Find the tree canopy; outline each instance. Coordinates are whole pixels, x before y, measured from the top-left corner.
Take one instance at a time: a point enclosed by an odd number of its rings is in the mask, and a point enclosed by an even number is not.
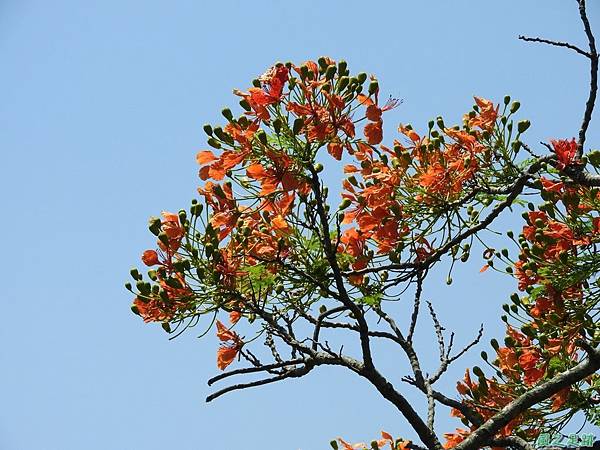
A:
[[[396,135],[384,129],[385,112],[399,105],[399,99],[381,99],[378,79],[365,73],[352,74],[347,63],[324,57],[302,63],[276,63],[243,91],[235,90],[242,111],[222,110],[225,126],[204,125],[210,149],[196,155],[202,183],[189,209],[150,218],[149,229],[157,238],[157,248],[144,251],[141,261],[150,268],[145,276],[137,269],[130,271],[135,283],[126,286],[135,295],[132,310],[147,322],[159,322],[169,334],[177,335],[196,325],[215,331],[221,343],[217,351],[217,367],[225,372],[209,380],[209,385],[236,375],[261,376],[217,390],[207,398],[208,402],[228,392],[304,376],[321,365],[342,366],[368,381],[380,395],[393,404],[420,438],[416,443],[384,433],[370,448],[473,450],[485,447],[533,448],[532,442],[545,430],[560,431],[578,414],[600,426],[600,329],[598,322],[600,291],[598,246],[600,242],[600,151],[587,151],[586,136],[596,99],[598,54],[583,0],[577,1],[589,49],[582,49],[569,43],[521,36],[526,40],[573,50],[590,61],[590,91],[577,137],[561,137],[536,145],[526,143],[530,121],[519,117],[520,104],[509,97],[496,101],[478,97],[459,125],[447,124],[441,116],[422,127],[401,124]],[[499,318],[507,325],[503,342],[492,339],[490,352],[481,351],[482,367],[467,369],[454,394],[437,391],[435,384],[455,361],[479,343],[483,331],[463,349],[454,349],[454,335],[446,333],[432,305],[421,300],[423,288],[434,265],[448,264],[450,285],[453,266],[483,252],[482,271],[497,270],[515,278],[518,292],[509,294]],[[424,394],[427,411],[416,411],[397,384],[381,372],[371,350],[375,340],[389,340],[407,360],[411,371],[400,381]],[[423,309],[432,317],[440,364],[431,374],[424,370],[412,341]],[[517,233],[505,229],[506,248],[496,249],[486,241],[486,233],[500,216],[522,210],[522,229]],[[440,406],[465,425],[440,437],[434,431],[435,413]],[[322,182],[325,171],[342,174],[341,200]],[[395,318],[387,311],[391,302],[412,302],[412,312],[408,318]],[[332,344],[327,336],[358,343],[356,353]],[[341,439],[330,444],[335,448],[368,448],[365,444],[351,445]]]

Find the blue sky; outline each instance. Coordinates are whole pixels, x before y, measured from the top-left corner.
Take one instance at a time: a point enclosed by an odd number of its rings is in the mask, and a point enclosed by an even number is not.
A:
[[[2,320],[0,334],[0,450],[203,449],[319,450],[339,434],[352,441],[373,439],[382,428],[396,435],[413,436],[397,413],[358,378],[339,369],[321,369],[300,380],[227,395],[212,404],[205,404],[207,378],[215,374],[215,337],[196,340],[194,332],[170,342],[158,326],[145,325],[129,311],[131,297],[122,287],[142,251],[153,244],[145,225],[149,216],[187,206],[199,183],[194,155],[206,146],[201,124],[221,121],[221,107],[238,103],[230,91],[243,87],[277,60],[300,62],[323,55],[347,59],[351,70],[377,74],[383,94],[403,98],[405,102],[386,117],[386,139],[393,139],[395,126],[400,121],[424,129],[428,120],[440,114],[456,123],[477,94],[500,101],[507,92],[522,102],[521,116],[531,119],[530,143],[577,134],[588,84],[586,61],[571,52],[519,42],[517,34],[541,35],[585,45],[574,0],[514,0],[478,2],[464,0],[284,2],[268,1],[66,1],[3,0],[0,4],[0,155],[0,189],[5,217],[0,224],[4,257],[0,259]],[[488,272],[480,276],[477,264],[461,267],[449,289],[438,276],[426,290],[448,328],[457,329],[459,343],[468,342],[482,320],[487,324],[485,341],[502,333],[498,317],[501,304],[515,288],[513,281]],[[453,395],[456,378],[474,361],[484,345],[456,365],[440,386]],[[394,348],[383,347],[376,352],[383,368],[393,371],[401,357]],[[600,31],[600,3],[589,1],[592,24]],[[431,353],[431,331],[426,327],[419,337],[421,350]],[[438,430],[449,431],[456,425],[440,409]],[[594,121],[587,140],[592,147],[599,143],[600,130]]]

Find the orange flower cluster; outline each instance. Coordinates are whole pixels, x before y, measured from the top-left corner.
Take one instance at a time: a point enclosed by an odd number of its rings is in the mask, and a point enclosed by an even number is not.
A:
[[[350,444],[340,437],[338,440],[343,450],[358,450],[381,449],[388,446],[390,450],[407,450],[410,443],[410,441],[398,439],[395,440],[389,433],[382,431],[381,434],[381,439],[374,441],[369,445],[362,443]],[[337,449],[337,444],[333,447]],[[336,444],[335,441],[331,445]]]
[[[180,223],[178,215],[164,211],[162,221],[156,219],[155,230],[159,238],[158,243],[159,250],[146,250],[142,256],[142,262],[147,266],[159,266],[155,273],[158,289],[152,289],[149,283],[145,283],[139,279],[137,285],[140,292],[133,302],[132,310],[141,316],[145,322],[167,322],[173,318],[177,312],[187,308],[186,298],[189,298],[192,293],[181,273],[175,269],[174,263],[177,259],[176,253],[180,246],[185,232]]]

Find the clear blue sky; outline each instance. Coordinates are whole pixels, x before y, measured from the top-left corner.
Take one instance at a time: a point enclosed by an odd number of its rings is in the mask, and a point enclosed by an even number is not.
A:
[[[216,373],[214,337],[199,341],[192,333],[170,342],[158,326],[145,325],[129,311],[131,299],[122,286],[143,250],[153,244],[145,222],[150,215],[187,206],[199,183],[194,157],[205,145],[202,123],[221,121],[220,108],[237,103],[230,90],[243,87],[276,60],[300,62],[323,55],[347,59],[352,70],[378,74],[383,93],[403,98],[405,103],[387,116],[387,139],[400,121],[424,128],[428,119],[441,114],[455,122],[472,105],[472,94],[500,100],[508,92],[523,102],[522,115],[533,122],[529,141],[576,135],[588,84],[586,61],[570,52],[516,41],[520,33],[584,43],[574,0],[446,1],[267,1],[1,0],[0,5],[0,188],[4,218],[0,223],[2,323],[0,327],[0,450],[128,450],[181,449],[319,450],[327,448],[329,440],[339,435],[353,441],[374,438],[381,428],[411,438],[404,420],[360,379],[339,369],[319,369],[306,378],[230,395],[206,405],[207,379]],[[511,280],[487,272],[480,276],[477,264],[460,269],[451,288],[444,287],[441,274],[425,295],[435,303],[446,326],[457,330],[460,344],[472,338],[480,321],[488,323],[485,341],[502,333],[498,317],[501,304],[515,288]],[[459,363],[440,386],[454,396],[454,383],[466,365],[475,363],[483,346]],[[392,371],[402,356],[386,346],[377,353],[383,367]],[[589,0],[590,15],[600,37],[600,2]],[[419,344],[424,351],[433,353],[431,331],[426,327]],[[589,145],[600,145],[599,126],[595,120],[589,134]],[[440,410],[439,431],[448,431],[456,425]]]

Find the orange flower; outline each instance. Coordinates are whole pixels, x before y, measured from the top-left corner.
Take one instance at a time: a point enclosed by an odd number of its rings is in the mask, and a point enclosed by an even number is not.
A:
[[[154,250],[145,250],[142,256],[142,260],[145,265],[150,266],[156,265],[159,264],[159,260],[157,252]]]
[[[217,352],[217,365],[218,369],[223,370],[231,364],[238,354],[239,350],[239,346],[221,346]]]
[[[477,127],[483,130],[491,131],[495,124],[496,119],[498,115],[498,107],[494,107],[493,102],[479,97],[474,97],[476,103],[479,108],[479,113],[475,117],[471,118],[467,117],[467,122],[470,128]]]
[[[231,364],[236,357],[243,344],[241,339],[238,334],[229,329],[217,319],[216,323],[217,329],[217,336],[222,342],[226,342],[226,344],[221,345],[217,352],[217,366],[220,370],[224,370],[227,366]]]
[[[576,155],[577,149],[577,144],[574,138],[570,140],[550,140],[558,160],[558,165],[559,169],[563,169],[568,166],[576,162],[574,159]]]
[[[381,143],[383,139],[383,128],[382,130],[383,122],[380,120],[368,123],[363,130],[369,144],[374,145]]]
[[[554,412],[558,411],[567,401],[570,393],[570,387],[567,387],[561,390],[553,396],[552,395],[553,403],[552,401],[551,411]]]
[[[466,438],[470,433],[470,431],[461,428],[457,428],[455,433],[445,433],[444,436],[447,439],[443,446],[444,449],[448,449],[452,448],[456,446]]]

